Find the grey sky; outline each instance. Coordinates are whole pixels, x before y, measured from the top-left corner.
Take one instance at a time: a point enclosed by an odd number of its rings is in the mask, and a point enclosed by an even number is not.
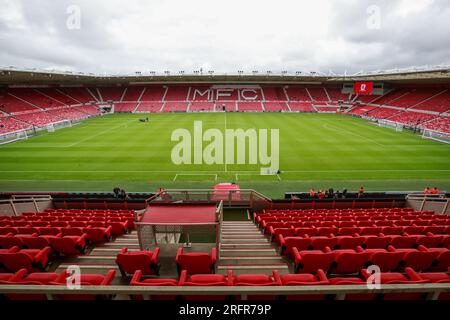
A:
[[[30,67],[101,73],[130,73],[135,71],[164,70],[191,72],[200,69],[234,73],[238,70],[313,71],[355,72],[362,69],[368,71],[418,65],[450,63],[450,0],[284,0],[229,0],[225,2],[202,0],[38,0],[0,0],[0,66]],[[80,10],[80,28],[71,29],[66,26],[78,19],[66,10],[73,4]]]

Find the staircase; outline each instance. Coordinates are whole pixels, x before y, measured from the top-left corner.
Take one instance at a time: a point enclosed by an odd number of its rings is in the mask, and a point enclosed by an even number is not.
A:
[[[290,273],[288,262],[278,254],[276,246],[272,244],[266,236],[262,234],[256,225],[250,221],[223,221],[221,232],[220,258],[217,264],[217,273],[226,274],[228,269],[233,270],[233,274],[266,274],[271,275],[273,269],[279,270],[280,274]]]
[[[117,237],[114,241],[96,244],[91,251],[86,253],[87,254],[66,258],[64,259],[62,264],[57,267],[55,272],[61,272],[71,265],[79,266],[82,273],[97,274],[105,274],[108,270],[112,269],[116,270],[116,277],[120,277],[119,270],[115,262],[116,257],[122,248],[128,247],[128,251],[140,250],[136,229],[130,233]]]

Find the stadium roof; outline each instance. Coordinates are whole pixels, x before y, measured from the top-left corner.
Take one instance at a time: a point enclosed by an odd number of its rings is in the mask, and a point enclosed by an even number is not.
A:
[[[357,81],[371,81],[405,83],[450,83],[450,65],[430,67],[418,67],[369,72],[361,72],[351,75],[343,74],[339,75],[331,72],[327,74],[319,72],[293,72],[285,71],[277,72],[267,71],[263,72],[255,71],[248,72],[242,71],[225,74],[217,74],[212,71],[195,71],[188,73],[181,71],[175,73],[168,71],[160,73],[151,71],[120,75],[107,75],[66,71],[54,71],[31,69],[20,69],[12,67],[0,67],[0,85],[18,86],[23,85],[119,85],[173,83],[263,83],[303,83],[307,84],[318,83],[337,83]]]

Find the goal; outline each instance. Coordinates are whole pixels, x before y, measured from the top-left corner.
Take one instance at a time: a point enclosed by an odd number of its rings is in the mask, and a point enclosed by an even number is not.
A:
[[[383,120],[379,120],[378,122],[378,126],[380,127],[384,127],[393,129],[397,131],[398,132],[403,131],[403,126],[401,123],[393,122],[395,121]]]
[[[55,122],[57,123],[52,123],[48,125],[47,126],[47,131],[50,132],[55,132],[55,130],[58,130],[64,128],[71,127],[72,125],[71,121],[69,120],[63,120],[65,121]]]
[[[422,134],[422,138],[425,139],[433,140],[445,143],[450,144],[450,134],[436,131],[427,129],[424,129]]]
[[[0,135],[0,145],[11,143],[19,140],[23,140],[28,139],[28,135],[26,130],[21,130],[23,131],[18,131],[10,133]]]

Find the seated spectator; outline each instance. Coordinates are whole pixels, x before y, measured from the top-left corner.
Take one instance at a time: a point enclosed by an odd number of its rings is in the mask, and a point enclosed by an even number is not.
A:
[[[319,199],[323,199],[324,195],[323,191],[321,188],[318,193],[318,197]]]
[[[431,194],[436,195],[434,194],[439,194],[439,191],[437,187],[435,187],[431,190]]]
[[[424,194],[426,195],[430,194],[430,188],[428,187],[427,186],[424,190]]]
[[[363,197],[365,190],[363,186],[361,186],[358,192],[358,198],[359,198]]]
[[[315,192],[314,188],[311,188],[309,191],[309,196],[312,198],[316,197],[315,196]]]
[[[346,198],[347,194],[347,189],[344,189],[342,193],[342,198]]]

